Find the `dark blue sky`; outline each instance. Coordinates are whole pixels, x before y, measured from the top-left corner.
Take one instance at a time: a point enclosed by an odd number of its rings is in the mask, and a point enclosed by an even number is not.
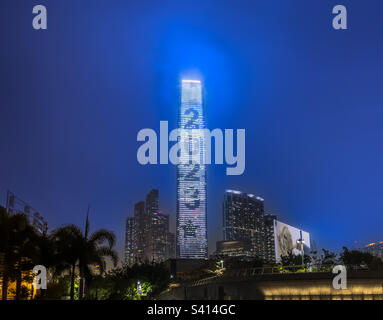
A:
[[[319,247],[339,249],[344,245],[352,247],[356,238],[362,244],[383,238],[383,162],[382,25],[383,3],[379,0],[290,0],[184,1],[72,0],[58,1],[2,0],[0,26],[1,42],[0,103],[0,202],[4,205],[7,187],[30,203],[46,217],[51,229],[67,223],[83,225],[87,204],[91,203],[91,228],[107,228],[117,232],[120,254],[123,246],[125,218],[132,213],[133,205],[154,187],[160,189],[160,203],[163,210],[171,215],[174,226],[176,203],[176,180],[174,166],[140,166],[136,159],[136,133],[143,128],[159,129],[159,120],[168,120],[171,128],[175,128],[179,94],[179,82],[183,75],[198,74],[203,80],[206,93],[207,121],[209,128],[246,128],[246,170],[243,176],[225,176],[225,166],[211,166],[208,170],[208,218],[210,251],[215,250],[215,241],[221,238],[222,205],[223,193],[226,188],[243,190],[264,197],[267,211],[278,215],[280,220],[308,231]],[[337,4],[347,4],[349,28],[346,32],[332,29],[332,8]],[[48,31],[32,30],[32,6],[43,3],[48,8]]]

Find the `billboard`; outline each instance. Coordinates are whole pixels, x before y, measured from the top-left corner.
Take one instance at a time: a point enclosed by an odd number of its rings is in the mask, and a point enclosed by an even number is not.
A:
[[[275,252],[276,262],[279,262],[281,260],[281,256],[285,256],[291,253],[295,255],[301,255],[302,251],[302,248],[300,239],[303,238],[303,246],[304,254],[309,254],[310,248],[310,237],[309,233],[296,228],[276,220],[274,220],[274,226],[275,248]]]

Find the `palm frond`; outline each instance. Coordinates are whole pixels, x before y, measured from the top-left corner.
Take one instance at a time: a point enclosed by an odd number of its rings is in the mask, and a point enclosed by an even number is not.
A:
[[[94,243],[99,245],[105,243],[103,242],[108,242],[110,250],[114,245],[116,240],[116,238],[114,233],[105,229],[100,229],[92,234],[89,239],[89,242]]]
[[[70,224],[56,229],[52,231],[52,237],[56,238],[55,237],[63,235],[71,235],[79,238],[83,236],[83,234],[80,228],[73,224]]]
[[[113,250],[107,247],[99,247],[97,250],[97,255],[101,256],[102,257],[107,257],[111,258],[111,259],[113,263],[114,267],[116,267],[118,262],[118,257],[117,253]]]

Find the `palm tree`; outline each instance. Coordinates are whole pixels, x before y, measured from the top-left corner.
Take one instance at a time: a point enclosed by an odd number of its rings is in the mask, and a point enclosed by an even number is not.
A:
[[[71,277],[70,292],[70,299],[74,300],[74,288],[76,273],[76,266],[78,266],[80,278],[80,283],[79,298],[82,299],[85,292],[85,279],[90,279],[92,275],[91,266],[97,265],[102,274],[105,270],[105,257],[110,257],[115,267],[118,260],[117,254],[113,249],[115,242],[115,237],[114,233],[104,229],[101,229],[88,236],[89,226],[88,221],[84,233],[75,225],[71,224],[54,230],[52,234],[52,238],[55,244],[56,254],[61,256],[61,266],[70,270]]]
[[[8,283],[10,279],[16,280],[16,299],[19,299],[21,290],[22,272],[25,268],[30,269],[31,261],[36,259],[38,250],[36,242],[38,236],[33,228],[29,223],[27,216],[24,214],[19,213],[15,214],[8,214],[5,208],[0,207],[0,252],[2,252],[4,257],[2,283],[2,300],[7,300]]]

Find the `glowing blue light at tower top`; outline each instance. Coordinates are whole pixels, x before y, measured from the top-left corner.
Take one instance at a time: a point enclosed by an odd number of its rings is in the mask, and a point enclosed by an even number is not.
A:
[[[181,156],[183,158],[177,168],[177,258],[183,258],[196,259],[207,258],[208,251],[207,238],[207,213],[206,190],[206,169],[202,159],[204,158],[205,148],[203,129],[205,128],[205,124],[202,103],[202,86],[200,81],[196,80],[182,80],[182,86],[181,101],[179,121],[179,128],[182,129],[180,139],[181,143],[190,142],[188,143],[198,142],[198,152],[197,156],[202,160],[197,162],[191,160],[190,156],[186,153]],[[188,130],[190,129],[202,129],[200,130]]]

